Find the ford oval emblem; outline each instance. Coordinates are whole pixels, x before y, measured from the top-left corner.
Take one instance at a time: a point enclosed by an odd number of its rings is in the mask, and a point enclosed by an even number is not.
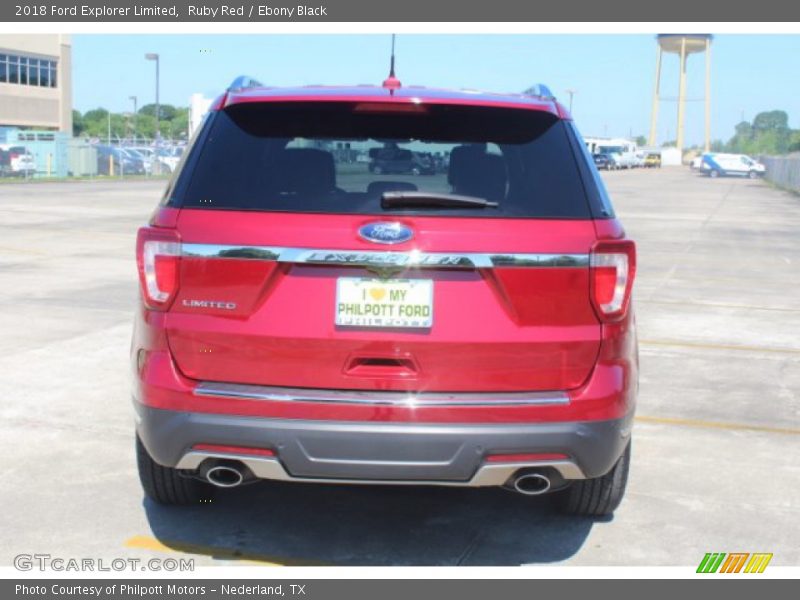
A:
[[[408,227],[398,222],[373,222],[360,227],[358,231],[360,237],[368,241],[381,244],[399,244],[411,240],[414,235],[413,231]]]

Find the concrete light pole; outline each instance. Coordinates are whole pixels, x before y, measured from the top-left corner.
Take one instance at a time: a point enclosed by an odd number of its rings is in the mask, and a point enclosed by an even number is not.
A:
[[[138,99],[135,95],[128,98],[133,101],[133,130],[134,144],[136,143],[137,135],[137,121],[138,105],[137,107]]]
[[[160,79],[159,75],[160,61],[159,54],[155,53],[145,53],[145,59],[155,61],[156,73],[156,84],[155,91],[156,99],[155,117],[156,121],[155,126],[155,147],[153,165],[153,172],[157,175],[160,171],[159,164],[159,154],[158,152],[160,144],[160,118],[159,83]]]

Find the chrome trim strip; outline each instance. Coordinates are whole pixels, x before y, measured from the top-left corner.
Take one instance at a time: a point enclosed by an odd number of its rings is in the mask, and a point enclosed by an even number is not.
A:
[[[284,481],[344,484],[409,485],[430,485],[460,487],[472,487],[503,486],[514,473],[522,469],[549,467],[556,469],[566,480],[585,479],[585,475],[577,465],[570,461],[542,461],[541,462],[482,464],[470,480],[464,481],[348,479],[295,477],[288,473],[278,459],[258,457],[247,455],[193,451],[188,451],[174,468],[195,471],[205,459],[238,460],[245,464],[257,478]]]
[[[195,389],[193,393],[198,396],[234,398],[257,400],[288,402],[323,403],[390,406],[412,408],[445,407],[487,407],[561,405],[569,404],[569,396],[560,392],[453,393],[417,393],[328,390],[293,388],[210,382],[201,382]]]
[[[495,254],[490,256],[491,261],[493,266],[518,267],[589,267],[589,254],[503,254],[499,255]]]
[[[500,267],[589,267],[589,254],[485,253],[448,253],[411,251],[406,252],[339,250],[300,248],[183,243],[181,255],[188,257],[266,260],[288,263],[374,267],[415,268],[462,268],[467,269]]]

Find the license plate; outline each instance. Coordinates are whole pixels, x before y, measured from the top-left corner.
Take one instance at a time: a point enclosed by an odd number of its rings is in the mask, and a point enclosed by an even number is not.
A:
[[[433,319],[433,280],[388,280],[344,277],[337,279],[336,310],[335,322],[337,326],[403,328],[431,328]]]

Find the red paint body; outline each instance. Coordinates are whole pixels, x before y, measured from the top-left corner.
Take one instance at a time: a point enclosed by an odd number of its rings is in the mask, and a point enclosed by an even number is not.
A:
[[[132,348],[137,401],[151,407],[180,411],[313,420],[473,423],[580,421],[618,419],[633,411],[637,384],[637,352],[633,313],[627,306],[616,320],[601,320],[592,301],[592,271],[588,268],[411,269],[403,277],[434,280],[435,324],[427,331],[343,329],[333,323],[337,277],[375,277],[361,267],[286,264],[261,260],[178,258],[178,290],[167,312],[139,306]],[[496,219],[406,216],[394,218],[415,231],[413,240],[390,247],[391,251],[495,253],[590,254],[599,240],[624,240],[624,230],[616,219]],[[375,215],[303,214],[163,208],[154,213],[150,227],[178,232],[181,243],[381,251],[357,235],[359,227],[376,219]],[[307,388],[425,392],[483,392],[566,391],[571,403],[551,406],[403,407],[267,401],[195,396],[192,391],[200,381]],[[238,103],[304,101],[475,105],[545,111],[568,121],[568,112],[554,101],[526,96],[478,94],[401,87],[391,95],[381,88],[304,88],[293,90],[263,90],[229,93],[216,100],[215,111]],[[185,307],[183,300],[205,298],[236,304],[234,309]]]

